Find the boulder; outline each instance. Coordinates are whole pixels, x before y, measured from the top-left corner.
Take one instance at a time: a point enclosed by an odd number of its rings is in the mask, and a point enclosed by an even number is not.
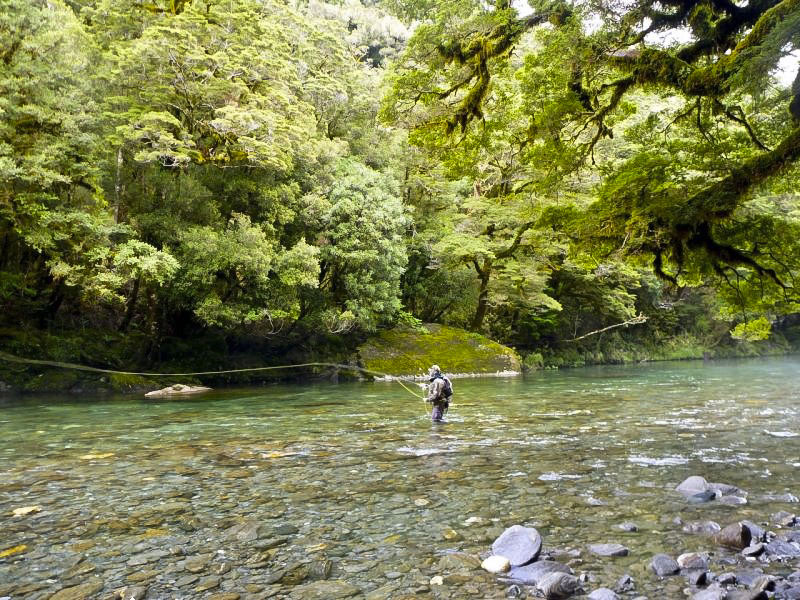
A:
[[[766,531],[762,528],[754,523],[748,520],[742,520],[741,522],[743,526],[747,527],[750,531],[751,535],[751,541],[756,542],[765,541],[766,537]]]
[[[736,584],[745,586],[750,587],[763,576],[763,572],[758,570],[744,570],[735,572]]]
[[[554,561],[542,560],[524,566],[512,568],[508,574],[510,579],[517,583],[535,586],[542,579],[549,574],[558,572],[569,574],[573,574],[572,569],[568,566]]]
[[[710,586],[710,587],[693,595],[691,600],[725,600],[727,596],[727,592],[723,589],[716,586]]]
[[[780,511],[774,514],[771,518],[772,522],[781,527],[790,527],[795,525],[797,520],[795,515],[786,511]]]
[[[747,492],[733,485],[722,483],[708,483],[708,489],[717,492],[718,496],[734,496],[745,497],[747,496]]]
[[[492,555],[487,558],[481,563],[481,567],[488,572],[493,574],[504,573],[510,570],[510,560],[504,556],[496,555]]]
[[[699,504],[709,502],[715,499],[717,496],[716,492],[710,490],[706,490],[686,497],[688,501],[693,504]]]
[[[713,521],[695,521],[687,523],[683,526],[683,531],[688,533],[711,534],[718,533],[721,529],[719,524]]]
[[[619,600],[619,596],[615,592],[608,588],[598,588],[590,593],[588,596],[588,600]]]
[[[765,545],[761,542],[757,542],[759,543],[753,544],[742,550],[742,555],[746,557],[756,557],[764,553],[765,549]]]
[[[715,534],[713,538],[717,544],[741,550],[749,546],[752,539],[752,535],[750,529],[740,522],[729,525]]]
[[[708,564],[707,557],[702,554],[692,552],[694,553],[687,553],[679,555],[676,561],[681,568],[686,569],[708,569]]]
[[[690,476],[675,488],[678,492],[688,497],[706,491],[709,485],[707,481],[702,476]]]
[[[180,384],[176,384],[162,389],[149,392],[145,394],[145,397],[151,398],[166,397],[177,395],[187,395],[200,393],[210,391],[212,388],[201,386],[195,386]]]
[[[664,577],[676,574],[680,571],[680,567],[674,559],[665,554],[658,554],[653,557],[650,566],[655,573],[660,577]]]
[[[542,578],[536,586],[537,590],[548,600],[558,600],[567,598],[575,593],[580,588],[580,584],[577,578],[572,575],[561,572],[553,572]]]
[[[492,544],[492,554],[508,557],[511,567],[521,566],[536,560],[541,552],[542,538],[536,529],[515,525],[505,530]]]
[[[764,549],[767,556],[783,559],[800,557],[800,548],[797,543],[792,543],[780,538],[778,538],[764,545]]]
[[[708,575],[708,571],[704,569],[691,569],[686,571],[685,575],[688,582],[691,585],[698,587],[705,585],[707,582]]]
[[[589,550],[593,553],[600,556],[607,556],[616,557],[627,556],[629,552],[628,548],[620,544],[610,543],[604,544],[595,544],[589,545]]]

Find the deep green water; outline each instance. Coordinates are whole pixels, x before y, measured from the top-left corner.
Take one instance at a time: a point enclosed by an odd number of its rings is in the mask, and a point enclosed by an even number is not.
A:
[[[800,508],[775,497],[788,492],[799,496],[800,362],[799,357],[745,361],[666,363],[537,373],[526,378],[454,380],[455,402],[444,425],[431,425],[424,405],[395,383],[349,383],[216,391],[200,397],[154,401],[126,398],[37,397],[0,401],[0,551],[23,544],[26,551],[0,560],[0,597],[47,598],[63,587],[94,581],[104,586],[97,598],[139,578],[149,589],[148,598],[202,598],[228,591],[251,597],[311,598],[318,585],[307,583],[331,567],[326,598],[357,591],[372,598],[504,598],[506,585],[467,567],[452,552],[483,554],[504,528],[518,523],[536,527],[544,537],[545,550],[595,579],[587,588],[610,586],[625,572],[635,577],[638,593],[655,597],[684,597],[685,579],[658,580],[646,567],[653,554],[706,550],[720,560],[732,556],[702,536],[683,532],[681,522],[711,519],[725,525],[744,518],[766,523],[776,511]],[[749,493],[746,506],[690,505],[673,490],[686,476],[695,475],[741,487]],[[596,542],[620,542],[631,549],[625,558],[595,558],[585,547]],[[41,512],[12,518],[14,508],[40,506]],[[625,533],[615,527],[626,520],[637,523],[639,532]],[[196,582],[184,568],[200,555]],[[445,585],[428,585],[434,575],[444,576]],[[251,534],[231,528],[243,522],[251,526]],[[201,583],[213,584],[209,591],[196,591]]]

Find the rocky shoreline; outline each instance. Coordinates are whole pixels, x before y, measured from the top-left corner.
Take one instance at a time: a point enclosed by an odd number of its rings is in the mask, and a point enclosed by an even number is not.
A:
[[[678,517],[674,522],[686,532],[705,536],[710,549],[706,551],[686,552],[674,557],[668,553],[655,554],[647,565],[652,576],[661,579],[682,577],[685,581],[684,595],[694,600],[798,600],[800,595],[800,521],[795,514],[781,510],[759,525],[748,520],[742,520],[723,526],[711,520],[685,523]],[[543,551],[543,538],[535,528],[515,525],[506,529],[495,541],[481,563],[484,570],[497,576],[497,582],[506,585],[506,596],[510,598],[542,597],[548,600],[559,600],[588,593],[589,600],[619,600],[623,597],[644,600],[648,597],[636,595],[636,580],[626,573],[613,587],[597,587],[595,577],[586,573],[576,573],[572,567],[580,563],[580,552],[575,553],[571,561],[558,562],[559,552]],[[730,484],[710,483],[700,476],[691,476],[675,488],[691,504],[714,502],[731,505],[747,504],[747,492]],[[619,543],[589,544],[587,549],[591,554],[612,560],[616,557],[628,556],[630,549]],[[766,574],[764,567],[776,565],[792,571],[787,574]],[[618,528],[629,533],[639,531],[635,523],[623,523]],[[782,498],[788,502],[799,502],[795,496],[788,494]],[[783,532],[777,534],[770,527]]]

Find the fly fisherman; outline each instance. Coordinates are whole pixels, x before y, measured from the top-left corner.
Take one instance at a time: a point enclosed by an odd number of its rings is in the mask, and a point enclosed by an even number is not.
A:
[[[444,414],[447,412],[452,394],[452,385],[449,379],[443,375],[438,365],[433,365],[429,371],[429,383],[427,387],[427,395],[424,399],[427,403],[431,403],[433,406],[431,417],[433,422],[442,422]]]

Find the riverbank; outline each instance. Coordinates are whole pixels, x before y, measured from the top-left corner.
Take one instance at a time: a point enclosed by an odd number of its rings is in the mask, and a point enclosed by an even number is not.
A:
[[[570,368],[608,364],[633,364],[674,360],[714,359],[785,355],[797,352],[796,340],[777,331],[767,341],[753,342],[729,340],[713,344],[689,333],[657,340],[631,338],[615,333],[597,336],[575,344],[556,344],[521,353],[479,334],[437,324],[380,331],[370,337],[346,336],[316,336],[285,340],[281,343],[267,339],[228,339],[212,333],[191,340],[163,339],[156,351],[148,352],[148,338],[105,331],[67,331],[56,334],[40,331],[0,330],[0,350],[19,357],[69,363],[119,372],[101,373],[3,360],[0,353],[0,394],[67,393],[78,395],[116,393],[137,395],[176,384],[203,385],[214,387],[261,385],[283,381],[342,381],[369,378],[408,378],[423,381],[431,364],[439,364],[445,372],[454,377],[476,377],[513,376],[525,371]],[[118,371],[184,373],[244,370],[243,372],[173,377],[125,374]],[[329,363],[299,368],[259,369],[263,367],[312,363]]]

